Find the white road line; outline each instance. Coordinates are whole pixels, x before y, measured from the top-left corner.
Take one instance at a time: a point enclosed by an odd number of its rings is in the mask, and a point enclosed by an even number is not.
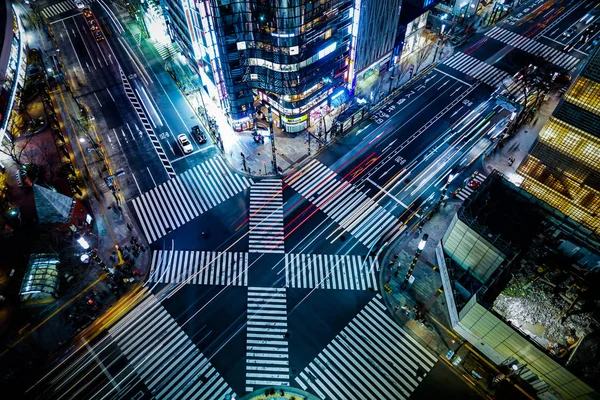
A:
[[[103,107],[102,104],[99,99],[96,93],[94,93],[94,96],[96,99],[101,108]]]
[[[148,174],[149,174],[153,183],[155,187],[157,186],[156,181],[155,181],[153,176],[151,172],[150,171],[149,167],[147,167]]]
[[[63,24],[65,31],[67,31],[67,34],[69,42],[70,43],[73,50],[74,54],[81,69],[84,74],[85,72],[78,56],[73,43],[71,40],[70,36],[68,33],[66,26],[66,25],[63,20]]]

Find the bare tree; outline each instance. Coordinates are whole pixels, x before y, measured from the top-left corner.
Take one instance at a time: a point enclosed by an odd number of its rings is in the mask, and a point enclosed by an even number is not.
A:
[[[0,143],[0,153],[1,153],[11,158],[11,159],[16,165],[20,167],[27,163],[31,162],[30,157],[29,159],[31,149],[28,148],[34,136],[24,137],[16,137],[7,131],[7,137],[1,145]]]
[[[514,130],[527,122],[539,108],[551,88],[553,71],[549,63],[540,58],[533,58],[531,63],[520,71],[516,78],[511,80],[509,84],[503,83],[504,94],[507,98],[520,106],[520,111],[513,127]]]
[[[420,69],[424,64],[430,55],[434,48],[434,41],[427,41],[427,43],[417,51],[415,56],[414,71],[415,74],[419,72]]]

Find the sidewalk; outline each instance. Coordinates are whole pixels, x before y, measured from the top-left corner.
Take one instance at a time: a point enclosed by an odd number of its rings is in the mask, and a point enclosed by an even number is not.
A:
[[[68,323],[67,315],[82,302],[92,289],[98,292],[97,296],[103,299],[99,313],[110,307],[116,300],[108,286],[110,276],[96,262],[90,262],[79,280],[62,296],[49,306],[24,320],[18,322],[22,328],[12,338],[6,340],[6,348],[1,354],[3,365],[13,370],[7,374],[32,376],[38,368],[42,367],[46,356],[56,351],[81,330],[81,325]],[[99,259],[107,266],[112,266],[116,261],[116,257],[110,255],[115,252],[115,245],[124,246],[128,244],[132,235],[139,237],[124,208],[115,203],[115,199],[110,191],[105,186],[103,177],[98,174],[98,168],[90,168],[88,163],[96,162],[94,155],[83,150],[79,139],[83,136],[74,117],[79,116],[78,108],[69,92],[60,85],[49,94],[64,135],[69,137],[71,158],[75,160],[78,169],[82,172],[86,186],[84,197],[94,219],[94,233],[98,240],[97,246]],[[44,26],[33,26],[28,18],[24,17],[22,21],[29,48],[40,48],[45,64],[49,65],[49,54],[55,54],[53,42],[49,33],[44,33]],[[136,260],[136,266],[143,277],[146,272],[149,259],[149,251],[144,251]],[[22,9],[17,5],[18,13],[23,14]],[[13,371],[22,370],[19,374]]]
[[[510,386],[503,385],[492,387],[492,379],[499,373],[499,369],[478,353],[456,333],[451,330],[440,278],[436,265],[435,248],[443,236],[453,217],[463,202],[451,201],[422,226],[422,231],[417,227],[404,233],[387,251],[382,258],[382,268],[380,278],[380,289],[389,312],[395,321],[417,340],[423,343],[440,357],[440,361],[446,362],[458,378],[473,386],[475,391],[483,397],[491,397],[508,392],[513,399],[521,398],[516,390]],[[401,286],[417,250],[417,246],[424,234],[430,235],[411,275],[416,279],[405,288]],[[417,312],[423,313],[423,322],[418,322]],[[384,288],[385,284],[392,290],[390,294]]]
[[[520,178],[517,176],[516,171],[527,155],[537,138],[540,131],[549,119],[560,100],[560,95],[553,93],[548,101],[544,101],[531,123],[521,126],[518,131],[502,144],[498,145],[492,152],[482,159],[482,166],[487,175],[495,169],[502,173],[510,180],[516,183],[520,183]],[[514,158],[512,164],[508,162],[510,157]]]

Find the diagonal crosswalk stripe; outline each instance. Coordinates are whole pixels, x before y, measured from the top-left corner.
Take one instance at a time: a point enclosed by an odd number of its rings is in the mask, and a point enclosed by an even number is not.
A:
[[[388,316],[380,294],[377,294],[361,311],[321,352],[294,380],[302,389],[313,392],[325,400],[333,399],[358,400],[376,398],[408,399],[427,373],[434,365],[437,360],[435,356],[409,335]]]
[[[206,285],[241,286],[248,286],[248,254],[239,252],[190,251],[172,250],[159,250],[153,252],[152,256],[149,282],[166,283],[180,283]]]
[[[249,252],[254,253],[284,253],[284,229],[282,181],[279,179],[265,179],[251,186],[250,192],[249,243]]]
[[[286,288],[249,287],[247,303],[248,308],[247,316],[246,377],[246,392],[251,392],[265,386],[289,386],[289,361],[288,342],[286,337],[287,329],[287,317]]]
[[[377,259],[373,257],[334,255],[312,254],[285,254],[286,287],[295,288],[309,288],[343,290],[367,290],[376,287],[376,281],[379,269],[379,265]]]
[[[157,298],[143,288],[143,296],[141,302],[108,331],[116,344],[125,355],[139,377],[153,394],[155,398],[222,398],[234,392],[214,368],[209,361],[197,348],[177,323],[168,313]]]
[[[195,218],[250,186],[253,182],[246,177],[230,172],[221,157],[215,157],[179,175],[132,200],[133,207],[147,240],[151,243]]]
[[[498,87],[505,79],[509,79],[512,77],[507,73],[498,68],[461,52],[455,54],[451,57],[443,62],[442,64],[448,67],[455,69],[493,87]]]
[[[539,56],[554,64],[569,70],[574,70],[581,60],[566,53],[555,49],[550,46],[540,43],[535,40],[496,26],[492,29],[485,33],[485,35],[506,44],[534,55]]]
[[[347,181],[343,180],[333,171],[317,160],[312,160],[308,165],[285,179],[287,184],[331,218],[369,248],[399,223],[398,219]]]

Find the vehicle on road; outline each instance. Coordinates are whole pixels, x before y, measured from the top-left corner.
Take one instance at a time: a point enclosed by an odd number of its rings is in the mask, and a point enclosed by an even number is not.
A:
[[[89,28],[96,41],[101,41],[105,39],[103,34],[93,13],[90,8],[85,8],[83,12],[84,17],[86,20]]]
[[[583,16],[580,20],[580,22],[585,22],[583,23],[588,24],[594,20],[600,13],[600,5],[596,5],[596,6]]]
[[[74,2],[76,6],[78,9],[82,9],[86,7],[85,6],[80,0],[75,0]]]
[[[472,190],[478,189],[481,184],[481,183],[479,180],[473,179],[469,181],[467,185],[470,189],[474,189]]]
[[[192,135],[194,135],[199,143],[199,144],[203,144],[207,141],[206,137],[202,132],[199,126],[197,125],[196,125],[192,127],[191,130]]]
[[[572,26],[569,28],[564,32],[563,31],[563,36],[567,38],[571,38],[577,31],[577,27],[576,26]]]
[[[193,152],[193,147],[188,137],[185,133],[181,133],[183,134],[178,135],[177,139],[179,144],[181,147],[184,154],[189,154]]]

